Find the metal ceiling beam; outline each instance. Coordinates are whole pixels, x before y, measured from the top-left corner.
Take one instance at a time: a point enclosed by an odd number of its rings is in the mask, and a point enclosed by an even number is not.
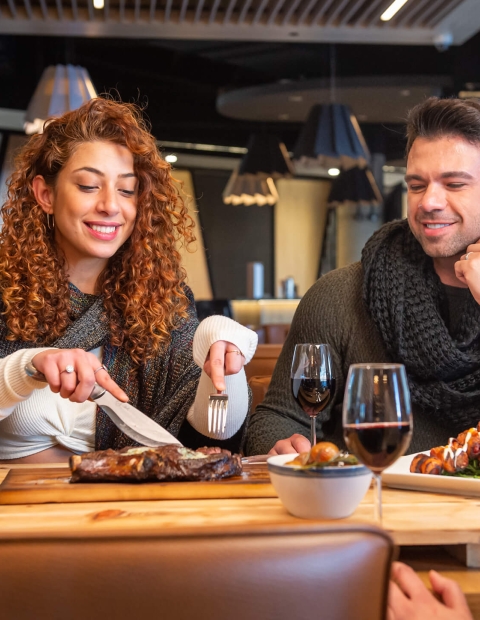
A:
[[[334,10],[330,13],[328,17],[324,23],[324,26],[327,26],[333,24],[338,15],[339,15],[346,6],[350,0],[339,0],[338,4],[334,7]]]
[[[286,0],[277,0],[277,1],[271,12],[266,25],[268,26],[274,23],[278,14],[283,6]]]
[[[236,0],[229,0],[224,15],[221,11],[222,0],[211,0],[213,4],[206,4],[204,0],[167,0],[163,8],[157,0],[147,0],[144,10],[149,11],[150,19],[142,19],[142,0],[134,0],[128,12],[124,0],[111,0],[103,11],[94,10],[90,0],[80,10],[76,0],[51,0],[48,7],[46,0],[8,0],[1,13],[0,34],[171,39],[183,39],[221,41],[275,41],[339,43],[380,43],[406,45],[431,45],[439,34],[452,34],[454,45],[460,45],[478,31],[480,26],[478,0],[452,0],[449,4],[441,5],[439,0],[419,0],[408,9],[388,25],[378,22],[378,17],[390,0],[372,0],[368,5],[362,0],[320,0],[270,0],[271,4],[264,0],[243,0],[242,5]],[[435,27],[427,27],[423,19],[428,19],[428,25],[435,23]],[[323,17],[327,24],[319,26]]]
[[[441,4],[443,4],[444,0],[431,0],[422,12],[416,16],[413,20],[409,21],[409,26],[414,27],[422,23],[423,24],[428,16],[435,10],[439,8]]]
[[[343,25],[347,24],[350,18],[354,15],[360,10],[361,6],[364,2],[364,0],[357,0],[350,8],[341,19],[339,22],[339,25]]]
[[[442,19],[450,13],[452,12],[453,8],[457,8],[450,5],[449,6],[444,8],[444,9],[439,11],[430,21],[429,24],[431,27],[435,27]],[[461,0],[457,0],[457,6],[463,1]]]
[[[417,0],[416,4],[408,4],[404,6],[404,10],[399,12],[398,17],[394,17],[393,21],[393,25],[397,27],[402,26],[407,23],[410,23],[410,20],[422,10],[431,0]]]

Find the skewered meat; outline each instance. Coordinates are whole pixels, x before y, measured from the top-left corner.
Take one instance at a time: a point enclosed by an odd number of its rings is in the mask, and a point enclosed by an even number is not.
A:
[[[171,444],[154,448],[124,448],[120,451],[108,450],[94,452],[81,455],[75,455],[70,458],[70,466],[72,473],[71,482],[111,481],[177,481],[216,480],[240,474],[242,470],[241,459],[239,455],[233,455],[225,450],[211,452],[208,448],[197,451]]]
[[[463,470],[469,466],[470,461],[479,458],[480,454],[480,421],[476,428],[471,428],[461,433],[455,438],[451,438],[446,446],[441,446],[432,448],[429,456],[423,454],[419,454],[414,457],[410,466],[411,473],[422,473],[439,475],[444,472],[451,473],[455,473]]]
[[[410,469],[410,471],[414,473],[422,473],[427,474],[438,475],[442,473],[443,469],[443,464],[441,460],[437,458],[423,454],[419,454],[414,457]]]

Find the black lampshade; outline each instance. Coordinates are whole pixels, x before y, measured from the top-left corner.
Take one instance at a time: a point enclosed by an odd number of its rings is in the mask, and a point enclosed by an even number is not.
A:
[[[253,134],[250,138],[247,147],[248,151],[242,160],[238,172],[239,175],[248,174],[264,174],[273,178],[279,178],[293,174],[293,167],[284,144],[275,136],[267,134]]]
[[[302,129],[294,149],[293,159],[306,167],[316,167],[349,169],[355,166],[365,167],[369,159],[369,151],[356,119],[347,106],[339,104],[319,104],[312,107],[306,122]]]
[[[329,195],[328,204],[332,206],[338,206],[342,204],[371,205],[378,205],[382,203],[382,196],[370,169],[366,168],[361,169],[356,167],[343,171],[332,183],[331,190]]]
[[[243,205],[274,205],[278,199],[278,195],[273,178],[276,179],[293,175],[293,167],[284,144],[276,137],[268,134],[255,134],[250,137],[248,145],[248,151],[241,161],[238,171],[233,172],[223,193],[223,199],[226,204]]]

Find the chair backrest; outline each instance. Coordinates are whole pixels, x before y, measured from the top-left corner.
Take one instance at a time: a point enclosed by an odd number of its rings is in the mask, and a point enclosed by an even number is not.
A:
[[[259,344],[252,359],[245,367],[245,372],[248,380],[254,376],[263,376],[272,375],[274,369],[279,355],[282,349],[283,344]]]
[[[291,324],[289,323],[287,324],[267,324],[262,326],[265,332],[265,343],[270,344],[283,344],[287,337]]]
[[[252,401],[250,409],[250,414],[254,414],[256,408],[264,399],[271,381],[271,375],[265,376],[252,376],[248,382],[250,387],[252,391]]]
[[[246,531],[218,536],[192,533],[188,535],[163,534],[116,537],[98,534],[98,538],[47,538],[0,541],[0,617],[10,620],[92,620],[146,618],[229,620],[286,620],[310,618],[329,620],[380,620],[385,618],[388,580],[393,550],[392,540],[381,530],[359,526],[316,526],[295,529],[284,526],[276,530]]]

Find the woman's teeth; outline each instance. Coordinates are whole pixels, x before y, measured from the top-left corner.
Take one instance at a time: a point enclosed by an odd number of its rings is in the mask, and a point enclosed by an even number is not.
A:
[[[114,232],[116,228],[115,226],[105,226],[91,225],[90,227],[94,230],[101,233],[108,234]]]

